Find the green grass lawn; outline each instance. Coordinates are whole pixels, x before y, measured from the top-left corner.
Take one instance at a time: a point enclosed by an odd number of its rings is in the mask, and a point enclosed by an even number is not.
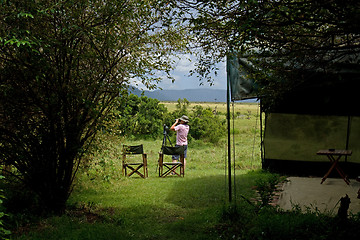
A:
[[[218,224],[224,209],[228,204],[228,180],[226,175],[227,153],[226,137],[216,144],[205,143],[201,141],[192,141],[189,145],[186,170],[184,178],[170,176],[166,178],[159,178],[157,171],[158,152],[162,143],[162,139],[154,140],[131,140],[121,139],[111,136],[103,136],[97,146],[97,151],[87,156],[87,166],[80,169],[74,190],[68,202],[69,209],[65,215],[57,217],[51,217],[17,230],[17,234],[13,234],[13,239],[152,239],[219,239]],[[259,127],[255,127],[256,119],[255,116],[248,118],[240,118],[235,120],[236,129],[232,137],[235,141],[235,159],[232,163],[235,174],[234,186],[236,195],[233,201],[242,201],[240,195],[250,198],[254,197],[253,187],[257,178],[265,174],[257,170],[260,166]],[[149,178],[143,179],[137,176],[126,178],[121,175],[121,144],[139,144],[143,144],[148,157]],[[252,109],[257,105],[248,105]]]
[[[198,170],[189,170],[184,178],[172,177],[162,179],[154,176],[144,180],[137,177],[104,183],[94,181],[91,185],[76,190],[69,201],[69,204],[83,210],[78,214],[74,211],[69,210],[67,215],[59,217],[53,217],[43,220],[28,233],[16,239],[153,239],[218,239],[219,235],[215,227],[219,220],[227,198],[226,189],[226,182],[221,170],[202,173]],[[240,170],[236,178],[238,191],[249,197],[254,196],[251,188],[258,173],[254,172],[249,173]]]

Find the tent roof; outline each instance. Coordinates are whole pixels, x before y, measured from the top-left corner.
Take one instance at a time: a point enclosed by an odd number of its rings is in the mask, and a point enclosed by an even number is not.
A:
[[[281,99],[277,100],[275,104],[271,108],[271,112],[292,113],[310,114],[329,115],[347,115],[360,116],[360,108],[356,107],[359,92],[358,88],[358,84],[360,81],[360,72],[353,69],[342,68],[340,71],[331,73],[317,72],[309,72],[304,82],[283,95]]]
[[[353,115],[360,116],[360,108],[354,107],[358,100],[358,90],[357,86],[360,81],[360,75],[359,56],[351,56],[346,55],[335,60],[331,64],[332,68],[326,70],[320,69],[315,70],[297,69],[293,70],[304,76],[303,80],[300,84],[281,95],[281,98],[270,101],[272,105],[268,106],[271,112],[294,113],[329,115]],[[256,71],[252,64],[244,58],[240,58],[234,53],[228,55],[227,62],[227,76],[230,80],[231,94],[231,100],[240,100],[257,97],[258,87],[254,80],[249,77],[252,72]],[[264,96],[259,99],[265,99]]]

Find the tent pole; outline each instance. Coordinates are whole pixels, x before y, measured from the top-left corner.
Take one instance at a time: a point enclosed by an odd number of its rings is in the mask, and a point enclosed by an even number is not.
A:
[[[227,123],[228,147],[228,181],[229,187],[228,185],[229,191],[229,201],[231,204],[232,200],[232,192],[231,173],[231,146],[230,121],[230,86],[229,88],[230,83],[230,79],[231,78],[227,77]]]
[[[346,146],[346,148],[344,149],[348,150],[349,146],[349,140],[351,125],[351,117],[352,116],[348,115],[347,131]],[[345,156],[345,162],[347,162],[347,156]]]
[[[263,117],[262,116],[263,110],[262,112],[263,108],[261,98],[259,98],[260,114],[260,143],[261,157],[262,169],[264,165],[265,152],[264,141],[263,121]]]

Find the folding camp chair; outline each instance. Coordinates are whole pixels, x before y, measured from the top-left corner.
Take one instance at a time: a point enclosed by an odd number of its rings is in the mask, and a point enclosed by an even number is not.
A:
[[[161,151],[159,154],[159,158],[158,162],[159,168],[159,177],[165,177],[172,173],[175,175],[184,177],[184,148],[183,146],[179,146],[173,147],[163,146]],[[180,155],[180,161],[174,162],[164,162],[164,155]],[[179,169],[180,170],[179,174],[177,171],[175,171]]]
[[[135,173],[139,175],[140,177],[144,178],[148,177],[147,160],[147,156],[148,155],[143,152],[143,145],[131,146],[124,145],[123,148],[122,159],[123,163],[122,167],[122,171],[124,175],[129,177],[133,175]],[[139,156],[136,155],[141,155],[142,157],[141,161],[139,160]],[[140,172],[141,168],[143,168],[143,173]],[[127,170],[131,170],[128,174]]]

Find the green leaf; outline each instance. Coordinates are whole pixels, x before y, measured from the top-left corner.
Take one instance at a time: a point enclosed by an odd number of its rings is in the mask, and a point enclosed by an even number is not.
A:
[[[32,14],[23,12],[21,12],[17,14],[17,17],[20,18],[34,18],[34,16]]]

